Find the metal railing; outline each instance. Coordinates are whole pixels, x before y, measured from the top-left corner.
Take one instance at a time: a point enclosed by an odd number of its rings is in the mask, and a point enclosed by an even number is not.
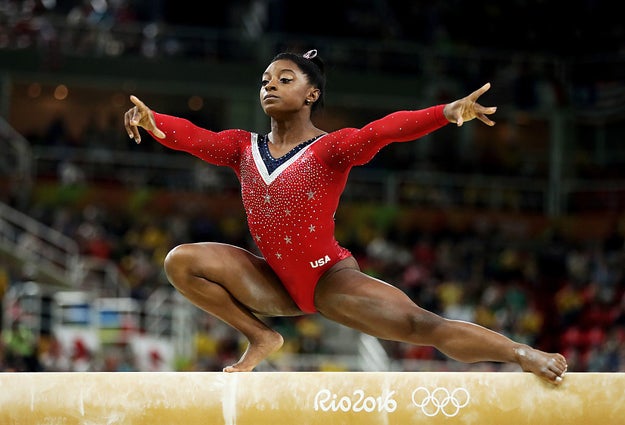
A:
[[[60,232],[5,204],[0,201],[0,247],[6,256],[12,257],[23,268],[27,269],[27,273],[34,278],[65,287],[79,289],[94,289],[105,295],[120,296],[127,294],[129,290],[128,282],[118,269],[116,265],[110,261],[88,256],[81,255],[77,242]]]
[[[58,282],[63,282],[67,285],[72,285],[76,283],[80,274],[80,266],[81,260],[78,246],[76,242],[58,231],[43,224],[29,216],[3,203],[0,203],[0,244],[20,261],[52,278]]]

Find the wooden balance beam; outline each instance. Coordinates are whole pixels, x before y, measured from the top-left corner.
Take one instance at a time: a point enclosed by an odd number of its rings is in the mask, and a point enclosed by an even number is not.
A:
[[[0,373],[0,425],[119,425],[155,425],[168,424],[191,425],[226,425],[445,424],[612,425],[625,425],[625,373],[568,373],[560,386],[556,387],[528,373],[516,372],[263,372],[238,373],[204,372],[86,372],[48,373]]]

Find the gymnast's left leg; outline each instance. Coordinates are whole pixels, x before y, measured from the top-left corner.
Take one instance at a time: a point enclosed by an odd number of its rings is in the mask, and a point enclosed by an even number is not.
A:
[[[416,305],[404,292],[393,286],[360,272],[354,258],[349,258],[337,264],[322,276],[317,286],[315,294],[315,304],[320,314],[329,319],[363,332],[383,339],[399,341],[419,345],[433,346],[449,357],[462,362],[470,363],[482,361],[510,362],[519,364],[524,371],[531,372],[552,383],[559,384],[567,368],[566,359],[558,353],[547,353],[513,341],[505,336],[476,324],[455,320],[449,320]]]

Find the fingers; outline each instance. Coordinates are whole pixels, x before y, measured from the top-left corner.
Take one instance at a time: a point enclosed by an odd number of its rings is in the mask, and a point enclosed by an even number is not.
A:
[[[142,116],[146,114],[149,110],[143,102],[139,100],[136,96],[132,95],[130,97],[131,102],[136,106],[131,109],[132,113],[130,119],[130,124],[136,126],[140,123]]]
[[[130,95],[130,99],[132,103],[139,107],[146,108],[145,104],[137,97],[133,95]]]
[[[477,117],[480,121],[489,126],[494,126],[495,124],[495,122],[491,120],[486,116],[482,114],[479,114]]]
[[[472,101],[476,101],[480,96],[490,89],[491,85],[490,83],[486,83],[481,87],[473,92],[469,97]]]
[[[134,112],[131,118],[131,125],[138,125],[143,115],[149,113],[149,110],[145,104],[135,96],[131,94],[130,98],[131,102],[136,106],[130,110]]]
[[[478,119],[485,124],[489,126],[494,126],[495,122],[490,119],[486,114],[492,114],[496,111],[497,107],[491,107],[485,108],[478,104],[473,104],[473,111],[467,115],[467,120],[473,119],[473,117]],[[465,120],[463,114],[459,114],[456,119],[455,122],[458,127],[462,126]]]
[[[151,111],[138,97],[131,95],[130,100],[135,106],[125,113],[124,119],[125,127],[129,137],[137,143],[141,143],[141,136],[139,131],[139,127],[142,127],[151,132],[157,137],[162,139],[166,137],[166,136],[161,130],[156,127]]]
[[[152,132],[157,138],[164,139],[166,136],[164,132],[163,132],[155,126],[154,127]]]
[[[141,137],[138,128],[139,124],[141,120],[141,109],[147,109],[143,103],[135,96],[131,94],[130,98],[131,102],[136,105],[130,109],[125,113],[124,118],[124,124],[129,138],[134,139],[136,143],[141,143]]]
[[[496,107],[485,107],[477,103],[477,99],[483,94],[491,88],[491,84],[488,82],[468,96],[473,104],[474,111],[475,117],[485,124],[489,126],[494,126],[496,123],[486,116],[495,113],[497,109]]]
[[[127,112],[124,117],[125,127],[129,137],[137,143],[141,143],[141,138],[140,133],[138,127],[138,121],[136,117],[136,113],[135,108],[133,108]]]
[[[133,123],[134,121],[134,117],[135,112],[133,107],[131,110],[127,111],[124,115],[124,125],[128,135],[132,139],[134,139],[139,144],[141,139],[137,125]]]
[[[495,107],[485,107],[477,102],[478,98],[487,91],[491,87],[490,83],[486,83],[481,87],[462,99],[457,100],[447,105],[444,110],[445,117],[451,122],[456,124],[458,127],[462,126],[464,122],[472,120],[476,118],[488,126],[494,126],[495,122],[491,120],[488,116],[496,112],[497,108]]]
[[[474,109],[475,117],[485,124],[489,126],[494,126],[496,123],[487,116],[493,114],[497,111],[497,107],[484,107],[478,103],[474,103]]]

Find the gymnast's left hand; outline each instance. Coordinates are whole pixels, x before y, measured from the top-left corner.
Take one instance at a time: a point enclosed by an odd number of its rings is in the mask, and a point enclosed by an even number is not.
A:
[[[487,116],[496,112],[497,108],[493,106],[489,107],[485,107],[476,102],[480,96],[490,89],[490,83],[486,83],[480,88],[463,98],[457,100],[446,105],[443,112],[445,116],[450,122],[455,123],[459,126],[462,126],[464,122],[469,121],[475,118],[490,126],[494,126],[496,124]]]

